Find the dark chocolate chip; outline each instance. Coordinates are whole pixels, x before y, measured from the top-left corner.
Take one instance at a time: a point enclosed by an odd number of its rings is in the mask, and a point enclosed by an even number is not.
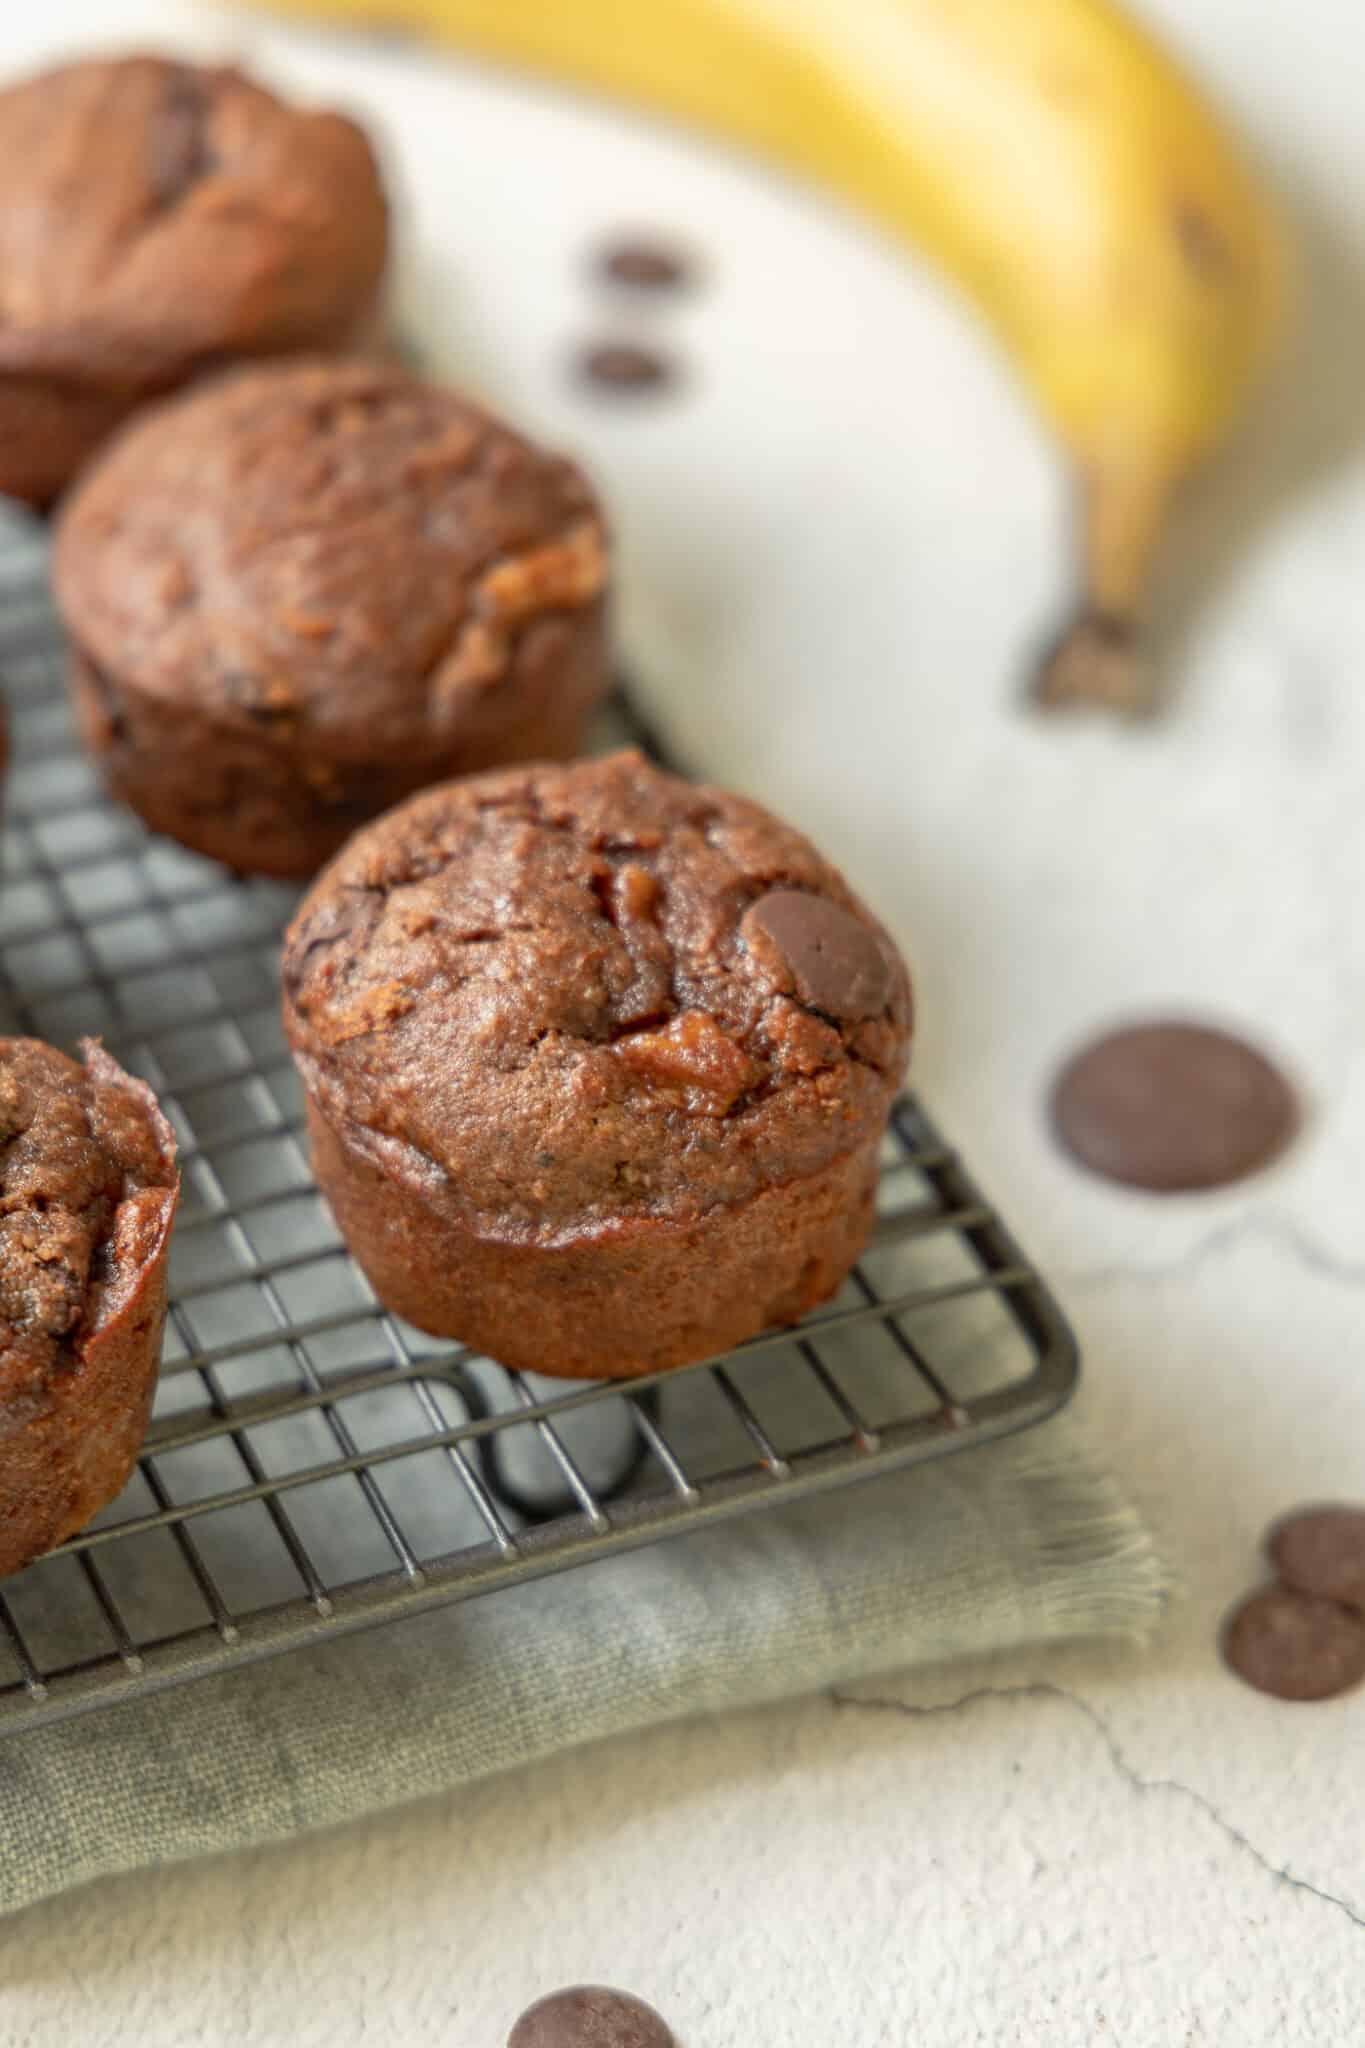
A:
[[[1151,1022],[1112,1032],[1084,1049],[1066,1065],[1052,1089],[1051,1118],[1057,1140],[1079,1163],[1113,1180],[1160,1193],[1221,1187],[1263,1167],[1282,1150],[1296,1129],[1298,1107],[1288,1082],[1260,1053],[1243,1041],[1218,1030],[1177,1022]]]
[[[688,283],[691,265],[681,253],[658,239],[639,237],[624,237],[606,246],[601,252],[598,263],[601,274],[612,283],[649,291],[663,291],[677,288]]]
[[[1300,1510],[1276,1523],[1267,1541],[1270,1559],[1282,1583],[1295,1590],[1365,1610],[1365,1507],[1327,1506]]]
[[[1285,1701],[1325,1700],[1347,1692],[1365,1678],[1365,1617],[1339,1603],[1274,1585],[1254,1593],[1235,1610],[1226,1626],[1222,1649],[1229,1668],[1257,1690]]]
[[[164,101],[154,114],[148,130],[149,178],[158,209],[168,210],[180,202],[188,191],[215,168],[215,159],[207,134],[209,107],[202,81],[190,70],[177,70],[170,78]]]
[[[855,914],[824,897],[792,889],[774,889],[748,908],[740,927],[745,946],[767,965],[775,952],[801,1003],[841,1022],[855,1022],[878,1016],[886,1009],[892,990],[892,968],[881,941]]]
[[[652,2008],[629,1994],[601,1987],[584,1986],[560,1991],[540,2000],[519,2018],[508,2038],[507,2048],[676,2048],[671,2031]]]
[[[639,392],[662,389],[675,382],[678,374],[672,362],[657,351],[632,342],[606,341],[589,345],[579,354],[578,367],[583,379],[598,386],[624,392]]]

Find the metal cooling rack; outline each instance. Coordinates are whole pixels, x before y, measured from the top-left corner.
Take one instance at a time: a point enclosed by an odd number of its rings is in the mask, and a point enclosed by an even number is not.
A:
[[[875,1244],[837,1300],[795,1332],[770,1334],[723,1360],[621,1388],[537,1380],[435,1342],[385,1312],[348,1256],[307,1172],[297,1087],[277,1015],[276,953],[292,890],[245,882],[146,833],[101,794],[68,723],[41,530],[0,513],[0,666],[14,746],[5,805],[5,863],[0,898],[0,1026],[64,1044],[93,1033],[154,1086],[180,1135],[185,1194],[171,1254],[171,1300],[160,1391],[138,1475],[89,1530],[0,1588],[0,1731],[32,1727],[220,1670],[975,1446],[1041,1421],[1068,1399],[1078,1371],[1074,1343],[1055,1302],[964,1168],[911,1098],[897,1105],[887,1139]],[[649,737],[620,701],[614,736]]]

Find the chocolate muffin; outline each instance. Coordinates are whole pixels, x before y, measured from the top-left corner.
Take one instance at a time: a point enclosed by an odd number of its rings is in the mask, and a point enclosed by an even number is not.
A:
[[[97,1044],[85,1041],[83,1066],[37,1039],[0,1039],[0,1577],[13,1572],[80,1529],[122,1488],[134,1464],[146,1427],[156,1380],[165,1307],[165,1266],[179,1188],[173,1134],[148,1087],[128,1076]]]
[[[227,360],[321,348],[345,349],[374,314],[387,254],[387,208],[374,156],[362,130],[341,115],[293,108],[239,71],[140,55],[75,63],[34,76],[0,93],[0,491],[42,506],[54,499],[101,440],[139,403]]]
[[[609,678],[605,639],[606,540],[593,495],[572,465],[541,452],[460,396],[393,369],[315,361],[236,374],[168,403],[129,426],[65,504],[55,552],[55,592],[74,646],[71,678],[86,737],[113,788],[154,828],[237,869],[285,876],[312,874],[359,824],[419,787],[451,775],[527,758],[570,756]]]
[[[380,1298],[418,1327],[463,1341],[511,1366],[570,1376],[624,1377],[685,1364],[800,1316],[835,1292],[864,1246],[872,1222],[880,1136],[909,1048],[911,990],[890,938],[810,843],[754,803],[666,775],[631,751],[602,760],[501,772],[427,791],[357,835],[312,887],[285,939],[284,1019],[306,1089],[315,1174]]]

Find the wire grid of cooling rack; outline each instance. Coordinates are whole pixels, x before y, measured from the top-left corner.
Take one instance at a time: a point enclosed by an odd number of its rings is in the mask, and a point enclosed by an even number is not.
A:
[[[170,1315],[155,1415],[137,1476],[87,1531],[0,1588],[0,1732],[35,1726],[337,1633],[389,1620],[972,1446],[1043,1420],[1068,1398],[1078,1369],[1073,1341],[1050,1293],[917,1103],[903,1099],[887,1135],[877,1237],[840,1297],[798,1330],[765,1336],[724,1360],[623,1387],[575,1385],[509,1373],[405,1326],[381,1307],[347,1254],[307,1172],[297,1087],[278,1019],[275,957],[292,890],[242,881],[158,839],[103,797],[69,726],[40,530],[18,523],[0,531],[0,670],[13,728],[0,911],[0,1026],[66,1044],[92,1033],[156,1088],[181,1137],[184,1196],[172,1250]],[[621,700],[612,736],[649,737]]]

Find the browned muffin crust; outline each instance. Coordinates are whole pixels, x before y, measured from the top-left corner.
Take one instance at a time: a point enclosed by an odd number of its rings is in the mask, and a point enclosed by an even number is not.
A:
[[[435,779],[530,756],[573,755],[589,712],[606,689],[606,536],[584,477],[457,395],[395,369],[305,361],[223,378],[133,421],[64,505],[55,550],[55,591],[76,650],[71,676],[87,738],[113,787],[153,827],[238,869],[277,875],[313,873],[359,823]]]
[[[379,1292],[416,1323],[478,1344],[506,1361],[551,1371],[623,1373],[696,1358],[814,1305],[842,1281],[870,1226],[878,1138],[908,1051],[911,997],[904,967],[887,935],[810,843],[752,802],[664,774],[632,752],[599,761],[505,772],[426,792],[358,835],[315,884],[287,935],[283,969],[286,1025],[309,1095],[318,1176]]]
[[[373,153],[361,129],[340,114],[294,109],[239,71],[144,55],[79,62],[36,75],[0,93],[0,490],[41,505],[52,500],[111,427],[149,394],[169,390],[214,363],[319,347],[341,347],[373,312],[385,266],[388,232],[386,203]]]
[[[72,676],[87,735],[113,787],[155,827],[238,868],[286,875],[312,873],[358,823],[430,781],[510,760],[571,754],[609,679],[605,642],[606,538],[593,495],[573,465],[543,453],[458,395],[394,369],[311,361],[233,375],[162,406],[129,427],[68,500],[55,552],[55,593],[77,651]]]
[[[124,1485],[142,1441],[154,1391],[165,1306],[165,1262],[179,1188],[173,1135],[147,1086],[130,1078],[97,1044],[85,1042],[83,1066],[36,1039],[0,1039],[0,1576],[10,1573],[81,1528]]]

